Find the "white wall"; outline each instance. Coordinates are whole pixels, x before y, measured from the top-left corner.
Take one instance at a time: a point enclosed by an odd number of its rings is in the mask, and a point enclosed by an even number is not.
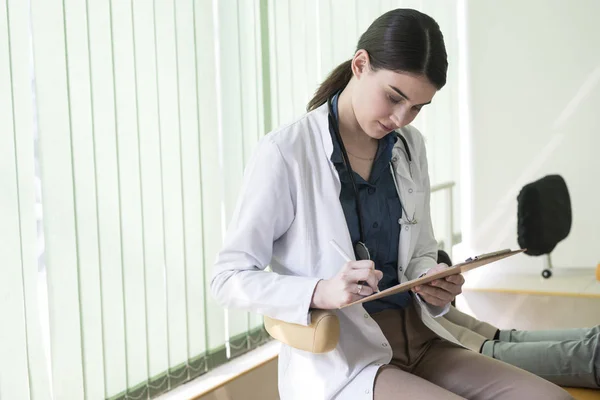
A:
[[[467,171],[463,194],[463,232],[466,240],[465,247],[475,252],[507,247],[517,248],[516,229],[516,196],[523,185],[551,173],[561,174],[567,182],[571,195],[574,219],[571,235],[554,250],[553,260],[556,267],[593,267],[600,261],[600,158],[596,154],[600,144],[600,25],[598,21],[600,2],[593,0],[564,1],[553,0],[466,1],[468,92],[470,99],[470,131],[463,129],[463,171]],[[534,271],[541,267],[543,258],[523,256],[511,262]]]

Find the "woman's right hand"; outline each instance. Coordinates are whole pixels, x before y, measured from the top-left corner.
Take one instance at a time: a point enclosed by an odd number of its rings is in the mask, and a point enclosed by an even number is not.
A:
[[[379,291],[377,286],[379,281],[384,275],[381,271],[374,269],[374,261],[366,260],[347,262],[337,275],[331,279],[319,281],[316,286],[311,304],[311,308],[324,309],[336,309]]]

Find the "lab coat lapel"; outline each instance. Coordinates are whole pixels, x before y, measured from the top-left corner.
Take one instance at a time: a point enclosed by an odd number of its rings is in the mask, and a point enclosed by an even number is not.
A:
[[[353,247],[345,216],[339,198],[341,190],[341,183],[337,169],[331,160],[333,152],[333,143],[329,129],[328,110],[328,105],[326,103],[314,111],[317,117],[318,130],[325,154],[327,158],[329,169],[328,171],[335,189],[335,200],[332,201],[329,208],[331,217],[329,223],[336,227],[333,239],[346,253],[352,260],[356,260]],[[331,245],[328,251],[335,251]]]
[[[396,179],[398,195],[404,207],[402,219],[401,231],[399,239],[398,265],[404,272],[411,256],[409,252],[412,235],[412,229],[405,230],[407,219],[411,219],[414,215],[415,211],[415,204],[413,198],[409,195],[408,190],[414,190],[415,185],[411,175],[411,170],[408,159],[407,154],[403,148],[403,143],[398,139],[392,151],[392,164]],[[404,277],[403,271],[399,277]]]
[[[408,215],[403,215],[403,220],[410,219],[414,216],[415,210],[415,204],[408,192],[410,190],[415,190],[415,184],[412,177],[408,159],[406,153],[402,147],[403,145],[399,139],[393,148],[392,157],[392,163],[396,176],[396,180],[398,184],[398,192],[403,205]]]

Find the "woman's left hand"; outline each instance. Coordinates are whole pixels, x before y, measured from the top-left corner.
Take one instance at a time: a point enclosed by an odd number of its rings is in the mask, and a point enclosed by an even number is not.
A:
[[[427,284],[421,285],[412,289],[417,294],[426,302],[435,306],[444,306],[451,302],[458,295],[462,292],[462,286],[465,282],[464,277],[460,274],[456,274],[444,278],[435,280]],[[449,267],[445,264],[439,264],[436,266],[429,270],[426,275],[434,274]]]

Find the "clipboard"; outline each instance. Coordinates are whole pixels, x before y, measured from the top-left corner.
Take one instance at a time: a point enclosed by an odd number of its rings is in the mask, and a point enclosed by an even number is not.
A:
[[[445,277],[466,272],[473,269],[477,268],[526,251],[526,249],[513,250],[507,249],[484,254],[474,257],[468,259],[464,262],[456,264],[448,268],[431,275],[425,276],[402,283],[377,293],[365,297],[361,299],[343,306],[340,309],[354,305],[382,298],[391,295],[407,291],[417,286],[429,283],[437,279],[445,278]]]

